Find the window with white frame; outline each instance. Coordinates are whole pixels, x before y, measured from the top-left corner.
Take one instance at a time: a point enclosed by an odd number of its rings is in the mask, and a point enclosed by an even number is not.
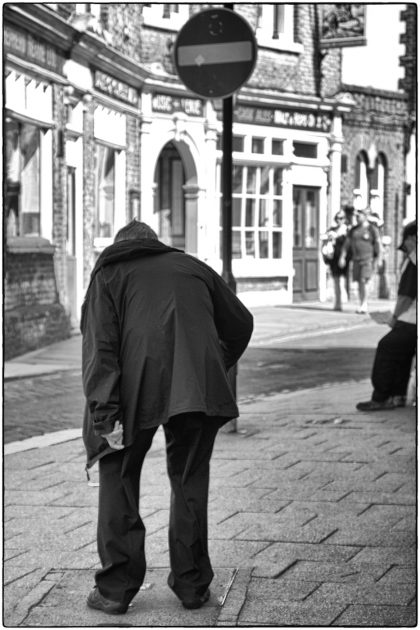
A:
[[[367,155],[364,151],[360,151],[356,158],[355,179],[355,188],[353,192],[354,198],[354,205],[356,209],[368,207],[369,201],[369,193],[368,170],[368,159]]]
[[[281,259],[283,254],[283,168],[270,165],[243,165],[235,164],[233,168],[232,191],[232,258],[241,259]],[[223,206],[221,198],[220,227],[220,240],[222,240],[222,218]],[[220,165],[218,165],[218,177],[220,183]]]
[[[109,13],[109,7],[107,3],[77,3],[68,6],[74,6],[74,12],[71,13],[69,17],[73,26],[82,30],[92,31],[98,35],[106,39],[110,37],[109,33],[107,33]],[[59,6],[59,10],[60,14],[63,14],[62,3]]]
[[[232,137],[232,151],[235,152],[240,152],[240,153],[244,152],[244,140],[245,140],[244,136],[234,135]],[[217,149],[221,151],[223,150],[223,139],[222,134],[217,134]]]
[[[112,238],[114,234],[115,212],[115,185],[116,163],[116,150],[98,143],[97,145],[96,178],[96,198],[95,209],[96,213],[95,228],[95,238]]]
[[[5,208],[8,236],[41,236],[41,135],[43,131],[36,125],[20,122],[13,119],[6,119],[5,129],[6,143],[6,185]]]
[[[189,17],[189,13],[190,5],[182,3],[161,3],[151,3],[149,4],[143,4],[143,13],[144,25],[167,29],[175,31],[179,30],[188,19]]]
[[[110,244],[116,232],[124,225],[126,218],[126,193],[125,189],[126,173],[126,118],[124,114],[98,104],[94,113],[94,135],[96,143],[95,192],[95,237],[94,244],[96,248],[100,249]]]
[[[372,181],[371,183],[372,187],[370,191],[370,202],[371,210],[377,213],[382,221],[384,216],[385,195],[386,179],[386,158],[384,154],[380,153],[375,162],[375,167],[372,176]]]
[[[258,7],[259,12],[258,19],[258,24],[256,32],[257,41],[260,46],[284,50],[289,50],[297,52],[302,52],[302,45],[294,41],[294,5],[290,4],[260,4]]]
[[[303,142],[297,141],[293,141],[293,150],[294,156],[299,158],[314,159],[318,158],[318,144],[314,143]]]

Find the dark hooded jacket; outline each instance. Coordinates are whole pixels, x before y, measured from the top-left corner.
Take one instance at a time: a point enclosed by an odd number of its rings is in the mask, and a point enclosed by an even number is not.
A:
[[[82,309],[81,329],[83,336],[82,370],[86,405],[83,433],[89,467],[101,456],[113,451],[101,435],[111,432],[116,422],[122,422],[124,433],[124,447],[131,445],[137,431],[166,423],[172,416],[188,412],[199,412],[228,419],[238,417],[238,410],[227,373],[244,351],[252,334],[253,322],[252,316],[219,275],[206,264],[191,256],[151,239],[120,241],[105,249],[95,265]]]

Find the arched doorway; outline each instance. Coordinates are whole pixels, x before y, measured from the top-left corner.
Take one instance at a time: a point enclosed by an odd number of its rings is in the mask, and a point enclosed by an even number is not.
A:
[[[154,211],[158,214],[158,231],[160,240],[169,245],[185,249],[186,223],[185,200],[184,196],[185,172],[182,160],[173,142],[168,142],[161,152],[155,170],[154,180],[156,187]]]
[[[169,245],[182,249],[192,254],[197,254],[197,217],[198,195],[196,168],[189,147],[185,142],[169,141],[163,148],[157,160],[154,175],[154,212],[157,217],[157,222],[155,222],[160,240]]]

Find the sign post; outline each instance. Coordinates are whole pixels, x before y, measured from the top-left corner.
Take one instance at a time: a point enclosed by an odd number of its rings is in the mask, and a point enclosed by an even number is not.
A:
[[[174,60],[179,76],[188,89],[201,96],[212,99],[223,98],[223,135],[222,192],[222,277],[231,289],[236,293],[236,282],[232,272],[232,136],[233,114],[233,94],[245,83],[252,73],[255,66],[257,54],[257,46],[254,34],[248,23],[240,16],[233,11],[233,4],[227,4],[225,8],[208,9],[192,16],[179,33],[174,46]],[[229,373],[232,388],[236,398],[236,383],[237,365]],[[236,431],[236,420],[232,420],[227,425],[229,431]]]

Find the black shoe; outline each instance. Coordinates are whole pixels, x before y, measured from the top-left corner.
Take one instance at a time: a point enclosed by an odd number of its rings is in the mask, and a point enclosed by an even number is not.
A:
[[[204,594],[200,596],[196,596],[191,599],[186,599],[182,600],[182,605],[187,609],[196,609],[200,608],[209,600],[210,596],[210,591],[208,588]]]
[[[94,588],[89,594],[86,601],[88,607],[105,612],[105,613],[114,615],[123,614],[127,612],[128,606],[115,601],[110,600],[106,598],[101,595],[98,588],[94,586]]]
[[[380,402],[372,400],[365,402],[361,402],[356,405],[356,408],[361,411],[375,411],[395,409],[395,405],[391,397],[389,399]]]
[[[401,395],[397,395],[392,397],[392,400],[395,407],[405,407],[406,405],[406,396]]]

